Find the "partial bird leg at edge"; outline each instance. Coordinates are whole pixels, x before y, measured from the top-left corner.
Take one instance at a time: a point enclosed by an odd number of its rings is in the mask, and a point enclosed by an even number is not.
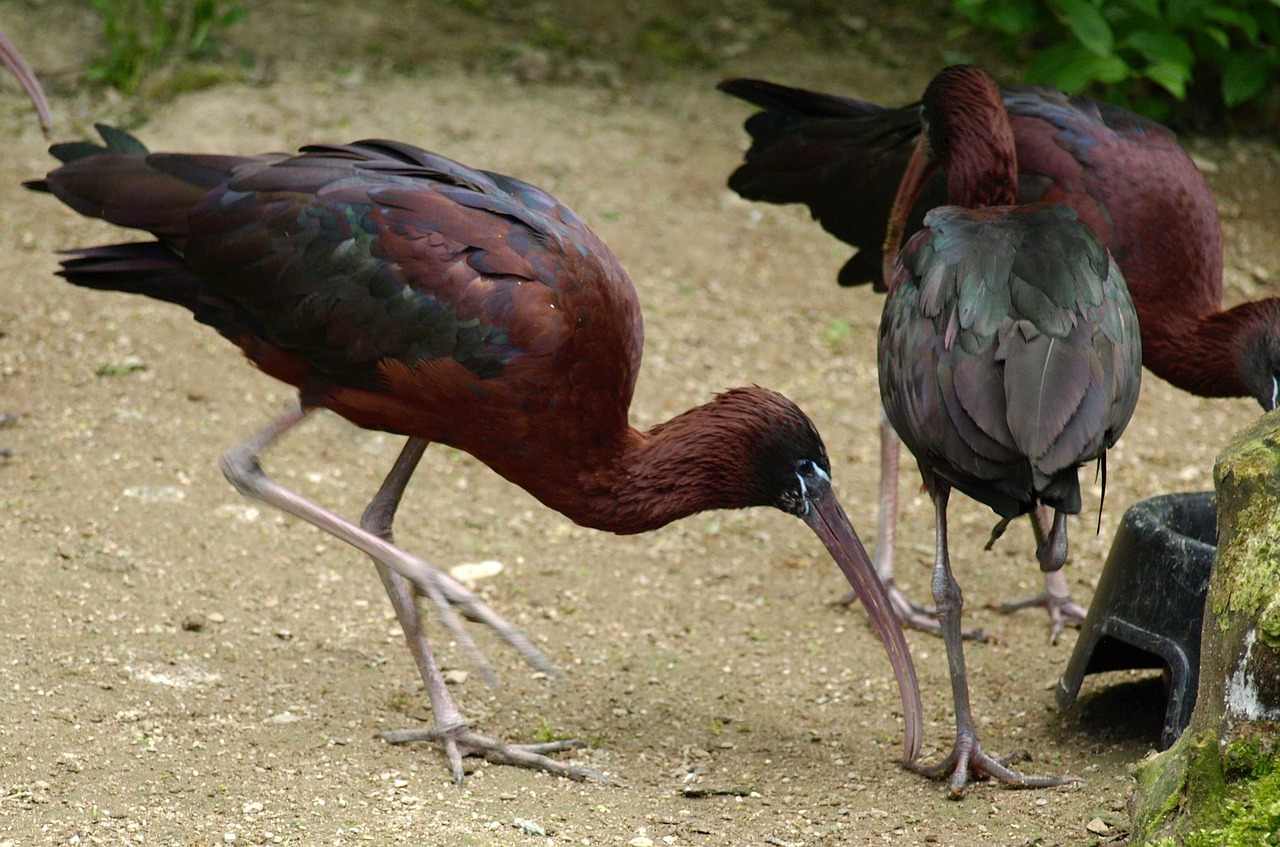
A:
[[[1045,588],[1041,594],[1025,599],[990,605],[991,608],[1006,614],[1030,607],[1044,608],[1048,612],[1050,642],[1056,645],[1067,623],[1078,627],[1087,615],[1087,609],[1072,600],[1063,568],[1067,557],[1067,528],[1064,513],[1055,511],[1051,522],[1048,516],[1050,508],[1038,503],[1029,514],[1037,544],[1037,558],[1044,576]],[[987,550],[999,535],[994,529]],[[996,530],[1003,530],[999,524]],[[1051,526],[1046,532],[1046,524]]]
[[[595,778],[605,782],[603,775],[589,769],[572,767],[543,755],[584,746],[577,740],[568,740],[528,745],[509,745],[471,731],[448,689],[425,635],[412,586],[405,578],[375,558],[374,563],[385,587],[421,676],[431,705],[434,728],[384,732],[383,739],[395,744],[417,741],[434,741],[443,748],[455,781],[461,783],[464,777],[463,756],[480,755],[497,764],[508,764],[540,770],[577,780]],[[393,520],[406,486],[429,444],[421,439],[410,438],[377,493],[364,512],[360,526],[390,544],[394,544]]]
[[[953,575],[949,561],[946,521],[946,511],[951,487],[934,476],[928,483],[935,504],[936,536],[936,549],[932,588],[947,653],[956,719],[956,738],[952,751],[942,762],[931,766],[912,763],[907,765],[910,770],[935,779],[947,779],[951,799],[961,799],[972,779],[993,778],[1012,788],[1032,788],[1058,786],[1081,780],[1073,776],[1056,777],[1025,775],[1012,770],[1003,761],[993,758],[984,751],[977,737],[970,704],[960,624],[963,601],[961,590]]]
[[[880,447],[880,478],[876,544],[873,561],[877,573],[888,594],[893,611],[904,626],[937,636],[942,634],[936,611],[913,601],[895,584],[896,529],[898,520],[898,477],[901,442],[888,419],[882,404],[879,413]],[[997,637],[980,630],[962,630],[963,638],[983,642],[997,641]],[[850,591],[834,602],[840,605],[851,606],[858,602],[856,594]]]
[[[18,413],[0,413],[0,427],[4,427],[13,424],[18,418]],[[9,448],[0,447],[0,458],[12,458],[14,452]]]
[[[279,437],[306,418],[314,409],[295,404],[244,442],[227,451],[219,462],[225,477],[244,496],[264,502],[322,529],[365,553],[409,581],[442,612],[442,621],[460,645],[488,678],[493,678],[493,672],[463,627],[454,607],[473,619],[488,624],[533,667],[550,674],[557,673],[549,659],[519,630],[502,619],[475,594],[444,572],[293,492],[268,477],[262,469],[259,458]]]

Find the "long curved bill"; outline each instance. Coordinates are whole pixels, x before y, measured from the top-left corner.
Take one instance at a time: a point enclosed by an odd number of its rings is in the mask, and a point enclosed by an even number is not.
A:
[[[816,483],[811,477],[807,481],[806,496],[809,507],[802,518],[822,541],[846,577],[865,609],[885,647],[896,677],[902,701],[905,727],[904,748],[904,763],[913,762],[920,754],[922,731],[922,708],[918,682],[907,642],[901,625],[891,606],[889,596],[880,580],[864,547],[826,480]]]
[[[46,138],[50,136],[51,116],[49,103],[38,79],[28,64],[13,44],[4,34],[0,32],[0,59],[16,78],[36,109],[42,129]]]
[[[892,269],[902,244],[906,221],[927,182],[938,169],[939,164],[930,151],[927,136],[923,131],[918,138],[899,185],[887,223],[885,236],[882,246],[882,269],[883,281],[892,291],[893,278]]]

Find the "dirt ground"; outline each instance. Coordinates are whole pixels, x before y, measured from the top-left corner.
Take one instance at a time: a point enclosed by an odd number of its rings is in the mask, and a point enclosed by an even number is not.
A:
[[[0,847],[54,844],[820,845],[824,844],[1083,845],[1124,839],[1131,766],[1156,744],[1163,705],[1158,676],[1122,673],[1088,680],[1077,708],[1061,713],[1051,691],[1075,643],[1074,630],[1051,647],[1042,613],[1002,618],[983,605],[1039,588],[1030,533],[1012,530],[991,554],[981,550],[994,515],[962,497],[952,498],[952,546],[971,624],[1001,633],[1003,642],[968,647],[974,706],[988,750],[1031,750],[1029,770],[1080,774],[1083,784],[1022,793],[981,784],[953,803],[942,786],[901,770],[901,710],[886,659],[862,612],[828,605],[846,586],[802,523],[773,511],[704,514],[642,537],[617,538],[573,526],[461,453],[430,449],[396,524],[400,543],[445,567],[496,559],[504,569],[477,584],[491,604],[525,628],[564,671],[559,681],[535,674],[482,634],[506,685],[491,691],[474,672],[453,687],[476,729],[514,740],[576,735],[590,745],[568,759],[603,771],[619,784],[578,783],[481,762],[455,787],[434,747],[389,747],[378,734],[428,717],[421,687],[370,562],[318,531],[242,500],[219,474],[217,457],[276,412],[291,395],[181,310],[134,297],[75,290],[54,277],[54,251],[123,237],[17,185],[49,169],[44,143],[13,85],[0,85],[0,129],[9,145],[0,165],[0,409],[21,415],[0,437],[14,455],[0,462]],[[758,383],[786,392],[814,417],[831,452],[840,498],[869,545],[874,544],[877,465],[874,335],[882,300],[868,291],[839,290],[832,280],[848,253],[801,210],[743,203],[724,186],[743,149],[746,108],[713,91],[722,76],[755,75],[898,103],[913,99],[944,59],[941,22],[915,22],[877,5],[841,19],[830,39],[788,31],[786,16],[759,4],[694,5],[702,33],[720,52],[717,67],[655,72],[623,47],[583,54],[508,45],[540,27],[535,6],[477,15],[468,6],[374,0],[335,11],[302,1],[264,4],[229,39],[258,58],[244,75],[152,108],[137,132],[152,148],[248,153],[374,136],[400,139],[540,184],[574,207],[612,247],[632,274],[645,310],[648,347],[632,418],[643,429],[734,385]],[[1253,401],[1201,401],[1148,376],[1134,420],[1109,459],[1109,489],[1097,536],[1098,487],[1087,488],[1085,513],[1073,522],[1072,587],[1087,600],[1126,504],[1158,493],[1211,487],[1214,454],[1258,412]],[[1224,208],[1229,302],[1275,293],[1280,154],[1271,142],[1189,139]],[[77,85],[98,25],[83,3],[5,3],[0,23],[51,85],[59,139],[87,137],[95,120],[119,120],[128,104]],[[321,414],[268,456],[267,470],[340,513],[357,517],[399,450],[399,441]],[[900,582],[923,599],[932,557],[932,517],[911,462],[904,462]],[[926,709],[926,757],[946,750],[954,728],[941,641],[910,633]],[[583,18],[565,32],[607,45],[641,11],[620,5],[610,20]],[[449,670],[469,669],[436,631]]]

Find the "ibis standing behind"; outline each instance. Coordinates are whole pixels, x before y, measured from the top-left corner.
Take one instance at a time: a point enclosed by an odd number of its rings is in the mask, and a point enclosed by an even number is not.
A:
[[[906,761],[917,757],[920,732],[919,693],[906,641],[872,565],[833,492],[826,450],[813,423],[787,397],[759,387],[733,389],[644,433],[629,426],[628,413],[641,359],[642,320],[634,288],[615,256],[567,207],[532,185],[396,142],[369,141],[260,156],[153,154],[127,133],[100,126],[106,144],[59,144],[51,150],[65,164],[29,187],[49,192],[81,214],[149,232],[155,240],[81,249],[63,261],[63,277],[84,287],[137,293],[179,305],[235,344],[264,372],[298,388],[300,402],[223,458],[223,472],[242,493],[272,504],[343,539],[374,558],[430,697],[435,727],[394,739],[429,739],[443,746],[455,778],[462,779],[462,756],[471,754],[578,778],[593,775],[544,755],[559,747],[509,745],[471,731],[446,687],[422,628],[414,591],[425,594],[461,645],[479,659],[457,612],[485,621],[539,666],[546,662],[525,638],[448,575],[393,545],[392,522],[403,490],[429,443],[462,449],[580,525],[618,533],[641,533],[703,510],[771,506],[803,519],[821,539],[866,605],[891,659],[903,699]],[[269,479],[258,462],[262,452],[316,408],[329,408],[361,427],[406,435],[409,441],[357,527]]]
[[[1022,202],[1045,201],[1070,205],[1089,226],[1119,263],[1140,319],[1144,365],[1154,374],[1200,397],[1254,397],[1265,411],[1274,408],[1280,395],[1280,298],[1268,298],[1223,309],[1223,250],[1219,215],[1207,181],[1167,128],[1122,108],[1042,86],[1004,86],[999,91],[1012,126],[1017,156],[1017,197]],[[919,103],[892,109],[861,100],[746,79],[725,80],[719,88],[762,108],[746,122],[753,144],[728,184],[745,198],[778,203],[804,202],[826,230],[859,250],[838,273],[840,285],[882,284],[882,249],[890,206],[921,128]],[[893,587],[893,539],[896,520],[897,442],[886,431],[882,467],[881,518],[874,559],[904,620],[927,629],[936,626]],[[1035,601],[1049,609],[1054,634],[1065,617],[1083,619],[1085,609],[1070,600],[1065,580],[1050,575],[1047,592]],[[924,212],[947,201],[944,179],[935,176],[906,215],[905,234],[918,231]],[[1009,603],[1006,611],[1027,604]]]
[[[978,740],[970,708],[960,625],[962,598],[950,564],[947,537],[947,502],[953,487],[988,505],[1005,520],[1045,507],[1053,512],[1036,553],[1043,571],[1061,569],[1067,554],[1066,515],[1081,512],[1078,466],[1104,456],[1123,431],[1137,403],[1141,369],[1141,345],[1135,311],[1116,262],[1070,207],[1043,203],[1016,205],[1017,169],[1013,133],[996,84],[987,73],[970,65],[944,69],[929,85],[923,97],[923,134],[909,163],[891,213],[886,249],[895,254],[903,219],[925,182],[938,167],[945,171],[949,204],[931,210],[892,266],[878,344],[881,397],[889,421],[916,458],[935,507],[936,554],[932,586],[952,681],[957,730],[952,753],[938,766],[913,768],[949,780],[951,796],[962,796],[971,777],[992,777],[1014,786],[1055,786],[1073,778],[1022,776],[986,753]]]

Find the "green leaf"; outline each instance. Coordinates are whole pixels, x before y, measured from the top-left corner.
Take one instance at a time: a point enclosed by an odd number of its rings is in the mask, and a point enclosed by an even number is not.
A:
[[[1171,32],[1143,31],[1131,32],[1120,42],[1120,46],[1135,49],[1152,63],[1162,63],[1179,66],[1189,71],[1195,64],[1195,55],[1192,48],[1185,39]]]
[[[1053,23],[1053,19],[1039,0],[974,0],[955,0],[954,9],[968,19],[978,25],[1011,36],[1018,36],[1047,28]]]
[[[1273,43],[1280,42],[1280,8],[1265,7],[1256,10],[1259,17],[1260,30],[1263,35]],[[1280,7],[1280,0],[1272,0],[1274,6]]]
[[[1162,13],[1160,5],[1160,0],[1128,0],[1127,5],[1140,13],[1153,20],[1160,20]]]
[[[1130,77],[1131,69],[1120,56],[1098,56],[1077,43],[1065,43],[1049,48],[1038,55],[1027,70],[1026,77],[1028,82],[1053,85],[1071,94],[1079,93],[1095,81],[1112,85]]]
[[[1257,51],[1227,53],[1222,58],[1222,94],[1225,105],[1230,108],[1258,96],[1266,89],[1270,78],[1270,68],[1265,54]]]
[[[1230,49],[1230,39],[1226,32],[1220,28],[1215,26],[1206,26],[1202,32],[1224,50]]]
[[[1189,67],[1163,62],[1154,62],[1142,69],[1142,75],[1155,82],[1180,101],[1185,99],[1186,85],[1190,80],[1191,74]]]
[[[1097,7],[1088,0],[1055,0],[1054,4],[1061,12],[1067,25],[1082,45],[1099,57],[1111,56],[1114,46],[1114,37],[1110,26]]]
[[[1234,26],[1241,31],[1249,42],[1256,42],[1259,32],[1259,25],[1257,20],[1254,16],[1243,10],[1222,6],[1207,6],[1202,13],[1205,18],[1230,26]]]
[[[1168,26],[1174,29],[1184,29],[1194,26],[1204,5],[1205,0],[1166,0],[1164,8],[1163,22]]]

